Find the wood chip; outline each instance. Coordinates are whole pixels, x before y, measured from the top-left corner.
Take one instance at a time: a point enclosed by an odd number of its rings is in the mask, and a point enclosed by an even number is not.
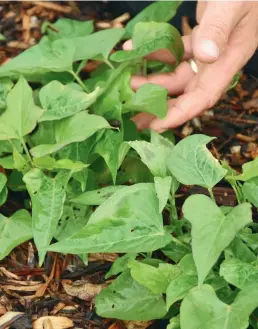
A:
[[[123,321],[124,324],[126,329],[145,329],[151,325],[153,321]]]
[[[10,41],[9,43],[8,41],[7,47],[11,48],[15,48],[24,50],[30,47],[31,46],[27,43],[20,41]]]
[[[118,255],[114,253],[92,253],[94,254],[89,253],[88,257],[88,261],[93,262],[93,261],[97,261],[114,262],[118,257]]]
[[[256,98],[254,98],[248,101],[243,103],[243,108],[246,110],[253,109],[251,108],[257,109],[258,107],[258,97]]]
[[[23,37],[23,41],[27,44],[29,42],[30,38],[30,16],[25,14],[24,14],[22,18]]]
[[[72,12],[72,8],[68,6],[62,5],[56,4],[58,3],[43,1],[32,1],[33,4],[39,6],[40,6],[47,9],[51,9],[51,10],[60,12],[66,14],[68,14]]]
[[[45,283],[40,286],[38,290],[37,290],[35,295],[38,297],[39,297],[43,296],[48,286],[52,280],[54,276],[56,266],[57,256],[58,255],[55,255],[54,262],[52,266],[52,267],[50,275],[47,279]]]
[[[247,136],[240,133],[238,133],[237,135],[236,133],[236,138],[244,142],[252,142],[256,141],[257,138],[254,136],[255,137],[249,136]]]
[[[17,275],[10,272],[3,267],[0,267],[0,277],[1,275],[1,274],[5,276],[10,279],[21,280],[21,278]]]
[[[123,23],[128,20],[130,19],[130,15],[129,13],[125,13],[116,18],[111,22],[115,23]]]
[[[11,291],[15,291],[32,292],[36,291],[43,285],[41,284],[36,284],[38,285],[26,286],[22,286],[8,285],[4,285],[4,288],[9,290]]]
[[[18,319],[22,317],[25,314],[22,312],[6,312],[0,319],[0,329],[4,329],[6,328]]]
[[[33,323],[33,329],[63,329],[72,328],[73,326],[74,325],[72,320],[66,317],[50,316],[46,316],[38,319]]]

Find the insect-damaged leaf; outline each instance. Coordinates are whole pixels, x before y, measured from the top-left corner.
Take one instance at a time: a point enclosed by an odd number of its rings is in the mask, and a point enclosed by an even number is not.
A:
[[[126,187],[127,186],[120,185],[122,186],[117,185],[115,186],[109,186],[101,188],[101,189],[90,191],[85,192],[69,200],[69,202],[76,203],[83,205],[100,205],[110,197],[116,192]]]
[[[130,274],[130,270],[128,269],[121,274],[110,286],[101,291],[101,293],[96,297],[95,302],[97,314],[106,318],[118,318],[122,320],[132,320],[145,321],[160,318],[162,318],[166,313],[165,303],[161,294],[152,293],[149,289],[137,283]]]
[[[22,137],[31,132],[35,127],[38,120],[43,112],[40,108],[35,105],[33,99],[32,90],[24,78],[20,77],[19,81],[17,83],[9,93],[7,97],[7,108],[4,112],[0,117],[0,140],[13,139],[22,139]]]
[[[0,260],[7,256],[11,251],[13,249],[20,244],[32,238],[31,217],[27,210],[19,210],[13,214],[9,219],[1,214],[0,215]]]
[[[153,184],[144,183],[124,188],[114,194],[101,205],[97,209],[93,214],[84,228],[70,238],[49,247],[49,250],[68,253],[109,252],[114,252],[125,253],[130,252],[134,253],[152,251],[164,247],[171,239],[170,234],[166,232],[162,222],[162,218],[158,208],[158,202]]]
[[[182,59],[184,51],[183,43],[180,35],[176,28],[171,25],[167,23],[147,22],[138,22],[135,27],[132,38],[133,46],[133,50],[127,51],[119,51],[110,56],[112,60],[118,62],[128,61],[138,59],[143,57],[150,53],[160,49],[166,49],[175,57],[178,63]]]
[[[49,37],[51,41],[59,39],[70,38],[79,37],[88,35],[93,32],[94,28],[93,21],[80,21],[67,18],[60,18],[53,25],[52,23],[50,27],[47,26],[47,32]]]
[[[163,1],[159,2],[159,1],[153,3],[144,9],[136,16],[132,19],[129,22],[126,26],[126,33],[125,38],[128,38],[132,37],[133,32],[135,25],[139,22],[152,22],[150,21],[159,22],[166,22],[172,19],[175,14],[176,14],[177,8],[181,5],[181,1]]]
[[[51,71],[56,72],[71,71],[72,67],[73,58],[74,50],[73,46],[69,40],[57,40],[52,43],[45,37],[43,37],[38,45],[33,46],[2,66],[0,68],[0,77],[19,77],[21,74],[27,76],[40,75]]]
[[[70,172],[60,172],[53,178],[46,176],[43,172],[38,169],[33,169],[25,175],[23,179],[26,185],[30,195],[32,203],[32,217],[33,237],[39,253],[39,264],[43,263],[47,248],[56,232],[58,222],[62,214],[66,194],[65,190],[70,176]]]
[[[206,144],[210,142],[214,138],[203,135],[196,134],[188,137],[179,142],[173,149],[167,163],[168,163],[168,168],[178,181],[186,185],[199,185],[207,188],[211,188],[215,185],[225,176],[227,172],[211,154],[206,147]]]
[[[95,89],[92,93],[88,94],[82,91],[77,90],[73,88],[68,85],[64,85],[57,81],[52,81],[41,89],[39,95],[40,101],[42,106],[44,110],[44,114],[39,121],[59,120],[73,115],[83,110],[85,110],[95,102],[100,92],[100,88]]]
[[[248,322],[249,316],[258,305],[258,286],[257,285],[252,285],[241,291],[239,293],[234,301],[231,305],[228,305],[219,300],[215,292],[211,286],[207,285],[203,285],[192,289],[183,301],[181,308],[180,321],[181,329],[211,329],[209,328],[218,329],[244,329],[248,327]]]
[[[188,198],[183,205],[183,210],[184,216],[192,225],[192,243],[193,257],[197,268],[199,285],[203,283],[206,277],[224,249],[231,243],[239,231],[252,221],[251,205],[247,203],[240,204],[240,205],[233,208],[226,216],[222,211],[210,198],[204,195],[195,195]]]
[[[56,143],[54,144],[47,144],[39,145],[35,147],[30,150],[32,155],[37,158],[57,151],[69,144],[76,142],[81,142],[85,140],[91,136],[97,131],[101,129],[110,127],[107,121],[103,118],[99,116],[87,114],[86,112],[80,112],[72,116],[55,122],[54,128]]]

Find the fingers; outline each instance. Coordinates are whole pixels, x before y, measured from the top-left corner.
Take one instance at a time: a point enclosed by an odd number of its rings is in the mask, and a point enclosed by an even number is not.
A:
[[[181,94],[184,90],[189,80],[196,76],[188,62],[182,62],[176,69],[175,71],[169,73],[153,74],[146,77],[140,76],[136,76],[132,77],[131,83],[132,89],[137,90],[141,86],[146,83],[150,83],[157,84],[167,89],[169,95],[176,95]]]
[[[148,113],[140,113],[138,114],[132,118],[131,119],[136,125],[137,129],[140,131],[141,131],[145,129],[149,128],[149,126],[152,120],[155,119],[155,115]]]
[[[156,51],[146,56],[146,59],[151,60],[160,61],[168,64],[172,64],[176,63],[176,60],[172,54],[166,49],[163,49]],[[191,58],[192,56],[192,45],[191,36],[184,36],[182,38],[184,46],[184,59],[186,60]],[[131,50],[132,48],[132,40],[129,40],[124,43],[123,48],[125,50]]]
[[[226,52],[220,57],[218,61],[212,64],[204,65],[198,73],[189,83],[186,87],[184,94],[177,99],[177,101],[170,106],[168,112],[166,119],[162,120],[156,118],[150,123],[150,127],[156,131],[161,132],[169,128],[173,128],[178,126],[202,113],[205,110],[213,106],[230,83],[235,73],[244,65],[247,58],[252,55],[246,44],[243,49],[241,45],[236,45],[228,48]]]
[[[207,2],[201,19],[200,25],[194,30],[193,37],[193,52],[196,59],[206,63],[211,63],[217,60],[226,48],[230,34],[245,13],[245,8],[243,2],[232,1],[234,2],[226,1],[210,1],[212,2]]]

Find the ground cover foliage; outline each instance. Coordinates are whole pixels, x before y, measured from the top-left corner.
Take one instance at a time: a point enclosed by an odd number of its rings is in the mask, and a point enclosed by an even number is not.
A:
[[[164,47],[181,63],[184,51],[181,36],[175,28],[166,22],[175,14],[179,2],[163,2],[153,4],[128,23],[125,29],[119,28],[95,32],[92,21],[81,22],[62,18],[53,24],[48,23],[43,26],[45,35],[38,44],[25,51],[0,68],[0,165],[3,169],[0,175],[0,206],[5,203],[11,191],[27,193],[23,208],[9,216],[0,215],[0,259],[4,258],[20,243],[33,239],[38,250],[39,264],[43,264],[47,251],[76,254],[86,263],[88,253],[116,253],[121,254],[106,275],[107,280],[113,279],[111,284],[104,288],[95,299],[96,313],[102,317],[143,321],[166,318],[171,320],[168,329],[243,329],[250,326],[257,328],[255,312],[258,306],[257,257],[258,237],[257,226],[252,220],[252,207],[258,207],[258,158],[243,165],[241,174],[215,159],[206,146],[214,138],[199,134],[187,137],[176,144],[172,132],[161,134],[150,131],[138,132],[130,117],[139,112],[147,112],[164,119],[167,111],[167,90],[155,84],[144,85],[135,92],[130,87],[131,75],[141,72],[165,72],[174,68],[158,62],[145,61],[144,56]],[[234,207],[218,207],[211,189],[223,180],[231,185],[237,195],[238,205]],[[175,195],[181,185],[194,185],[206,188],[210,196],[199,194],[190,196],[184,203],[181,217],[177,212]],[[103,63],[84,81],[80,78],[81,70],[88,60],[98,60]],[[118,42],[129,38],[133,40],[133,50],[111,52]],[[154,257],[153,252],[158,250],[170,259],[169,263]]]

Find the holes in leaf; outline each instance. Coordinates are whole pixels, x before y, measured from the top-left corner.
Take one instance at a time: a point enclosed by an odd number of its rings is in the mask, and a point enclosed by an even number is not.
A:
[[[133,227],[130,231],[130,232],[134,232],[134,228]]]
[[[97,194],[100,194],[101,192],[102,191],[97,191]]]
[[[113,309],[114,309],[115,305],[113,303],[112,308]]]

